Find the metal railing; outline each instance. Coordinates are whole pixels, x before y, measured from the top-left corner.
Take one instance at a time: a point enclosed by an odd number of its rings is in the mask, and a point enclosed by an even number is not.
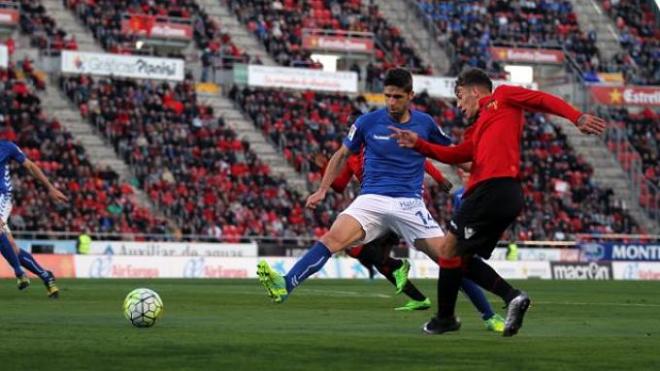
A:
[[[643,170],[642,161],[639,154],[633,145],[629,141],[625,128],[610,124],[604,136],[605,144],[621,165],[624,172],[627,176],[630,186],[630,190],[634,199],[652,220],[657,222],[660,221],[660,193],[658,187],[649,180],[645,178]]]

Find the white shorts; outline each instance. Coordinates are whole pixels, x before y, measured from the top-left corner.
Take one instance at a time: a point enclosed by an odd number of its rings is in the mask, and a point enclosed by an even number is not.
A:
[[[8,220],[11,214],[12,206],[12,199],[11,194],[5,194],[0,194],[0,219],[4,225],[5,231],[9,232]]]
[[[409,247],[414,247],[414,240],[440,237],[444,236],[444,232],[427,210],[422,199],[384,196],[371,194],[358,196],[341,214],[349,215],[357,220],[361,225],[365,233],[365,238],[357,244],[366,244],[391,231],[396,233],[405,240]]]

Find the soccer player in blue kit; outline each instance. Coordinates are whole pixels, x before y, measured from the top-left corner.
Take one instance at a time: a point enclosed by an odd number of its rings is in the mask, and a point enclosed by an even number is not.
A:
[[[47,187],[49,196],[56,202],[66,202],[68,198],[50,182],[38,165],[28,159],[15,143],[0,139],[0,174],[1,178],[0,183],[0,252],[12,267],[17,278],[19,290],[25,290],[29,285],[29,280],[21,265],[42,279],[46,287],[48,296],[53,299],[59,297],[59,290],[56,285],[54,275],[40,266],[30,253],[17,247],[7,224],[12,208],[12,187],[8,161],[14,160],[27,169],[29,173]]]
[[[352,126],[342,146],[330,159],[318,191],[308,197],[306,207],[313,208],[321,202],[350,155],[361,151],[364,145],[364,171],[360,194],[337,218],[327,233],[320,238],[284,277],[272,269],[265,261],[259,262],[257,273],[269,296],[277,303],[283,302],[294,289],[310,276],[320,270],[332,254],[358,244],[366,244],[382,236],[391,230],[403,238],[409,246],[413,246],[427,254],[431,259],[437,262],[438,257],[426,240],[443,238],[444,233],[427,209],[422,199],[425,157],[399,146],[391,136],[391,126],[409,129],[430,142],[446,145],[451,145],[451,139],[444,134],[429,115],[409,108],[409,103],[413,96],[411,75],[406,69],[396,68],[388,71],[385,80],[384,93],[387,107],[360,116]]]

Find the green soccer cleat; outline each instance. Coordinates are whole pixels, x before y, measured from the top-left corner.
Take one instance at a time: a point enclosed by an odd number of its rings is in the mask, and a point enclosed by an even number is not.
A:
[[[429,298],[424,299],[426,300],[421,301],[411,300],[407,302],[404,306],[393,309],[396,311],[409,311],[426,310],[430,308],[431,308],[431,302]]]
[[[257,264],[257,274],[260,282],[266,290],[269,297],[276,303],[281,303],[285,301],[288,296],[288,292],[286,288],[286,284],[282,275],[272,269],[264,259]]]
[[[396,287],[396,295],[402,292],[405,286],[408,281],[408,276],[410,268],[410,262],[406,259],[402,259],[402,266],[396,270],[392,273],[395,279]]]
[[[17,285],[18,289],[22,291],[26,289],[30,286],[30,281],[26,274],[20,275],[22,276],[17,277]]]
[[[495,314],[488,319],[484,321],[485,326],[488,331],[491,331],[499,333],[503,333],[505,325],[505,321],[503,317],[502,318],[499,314]]]

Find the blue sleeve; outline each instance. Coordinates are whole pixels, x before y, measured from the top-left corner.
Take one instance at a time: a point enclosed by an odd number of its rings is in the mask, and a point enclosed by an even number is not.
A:
[[[431,128],[428,139],[432,143],[439,144],[447,146],[451,145],[453,142],[452,138],[444,133],[440,127],[431,119]]]
[[[13,159],[19,163],[19,164],[23,164],[27,158],[25,154],[21,151],[19,147],[13,143],[9,142],[8,142],[6,147],[7,147],[9,153],[9,157]]]
[[[342,143],[353,153],[358,153],[361,149],[364,143],[364,129],[365,123],[361,115],[353,124],[350,129],[347,136]]]
[[[465,188],[461,187],[455,191],[452,195],[452,205],[454,209],[459,209],[461,205],[462,201],[462,197],[464,189]]]

